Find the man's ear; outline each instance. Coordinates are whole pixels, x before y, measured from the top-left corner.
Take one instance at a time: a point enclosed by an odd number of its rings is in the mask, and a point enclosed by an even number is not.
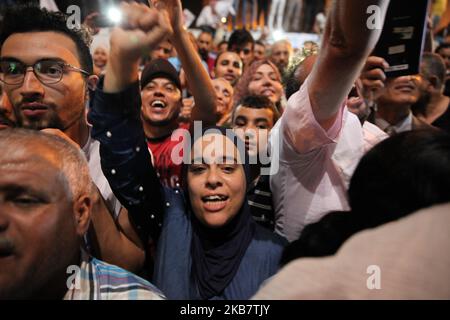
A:
[[[93,201],[92,197],[88,194],[84,194],[74,200],[73,208],[76,227],[76,231],[79,236],[84,236],[88,229],[91,217],[91,214],[93,205]]]
[[[432,86],[432,88],[426,88],[429,89],[436,90],[440,90],[441,83],[438,78],[439,77],[434,76],[430,76],[428,79],[430,86]]]

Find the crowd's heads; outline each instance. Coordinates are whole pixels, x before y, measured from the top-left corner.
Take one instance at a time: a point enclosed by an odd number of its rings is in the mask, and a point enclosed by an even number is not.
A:
[[[8,11],[5,15],[0,34],[1,50],[1,78],[6,93],[14,109],[18,125],[27,128],[40,129],[50,127],[60,129],[64,131],[84,121],[85,107],[89,94],[88,86],[95,84],[97,77],[91,76],[93,69],[92,59],[89,49],[89,40],[83,30],[68,28],[65,15],[58,13],[52,13],[34,7],[25,7],[20,9]],[[33,65],[33,72],[28,68]]]
[[[450,71],[450,43],[443,43],[437,48],[435,52],[441,56],[444,60],[446,67],[447,71]]]
[[[0,158],[0,299],[49,299],[62,298],[67,289],[67,266],[79,264],[81,246],[89,225],[93,190],[87,163],[82,152],[64,139],[44,133],[22,129],[8,129],[0,131],[0,147],[2,151]]]
[[[254,58],[254,49],[255,41],[250,32],[244,29],[238,29],[233,32],[230,36],[228,43],[228,50],[235,52],[240,55],[245,67],[250,65]]]
[[[251,95],[243,98],[236,106],[233,111],[232,118],[232,123],[233,127],[240,138],[245,141],[246,149],[250,156],[255,156],[262,152],[266,152],[267,150],[268,139],[269,133],[280,116],[273,102],[268,97],[262,96],[255,96]]]
[[[174,48],[171,42],[167,39],[158,44],[155,49],[154,49],[150,52],[150,56],[151,60],[162,59],[166,59],[166,60],[173,56],[174,50]]]
[[[142,105],[141,109],[144,122],[149,125],[156,126],[163,126],[172,125],[176,122],[182,103],[181,86],[179,77],[174,67],[165,59],[151,60],[144,69],[141,76],[141,97]]]
[[[231,112],[233,104],[233,99],[234,91],[231,85],[226,79],[222,78],[217,78],[212,81],[215,90],[217,99],[216,108],[217,115],[219,120],[226,115]]]
[[[215,78],[224,78],[229,81],[232,86],[236,85],[242,75],[243,69],[243,63],[241,59],[237,53],[228,51],[226,51],[219,54],[216,59],[214,69],[212,72],[212,76]]]
[[[277,67],[273,63],[265,59],[264,60],[256,61],[247,68],[237,85],[235,89],[235,101],[239,101],[246,96],[251,95],[260,95],[268,97],[273,103],[278,104],[283,96],[283,87],[281,81],[281,77]]]
[[[276,42],[272,45],[270,58],[273,63],[277,66],[281,74],[283,74],[288,65],[293,52],[293,49],[291,43],[287,40],[281,40]]]

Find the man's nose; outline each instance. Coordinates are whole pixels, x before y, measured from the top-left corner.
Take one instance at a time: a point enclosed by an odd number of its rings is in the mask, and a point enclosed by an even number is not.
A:
[[[23,83],[21,87],[21,94],[24,96],[40,94],[43,94],[44,90],[43,86],[41,82],[36,76],[32,69],[28,68],[25,73]]]

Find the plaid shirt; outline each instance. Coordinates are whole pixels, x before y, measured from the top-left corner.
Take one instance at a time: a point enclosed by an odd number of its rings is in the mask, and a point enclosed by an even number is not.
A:
[[[69,289],[63,300],[160,300],[165,299],[164,295],[157,288],[147,281],[125,270],[98,260],[90,256],[82,250],[81,266],[76,270],[73,281],[67,280]]]

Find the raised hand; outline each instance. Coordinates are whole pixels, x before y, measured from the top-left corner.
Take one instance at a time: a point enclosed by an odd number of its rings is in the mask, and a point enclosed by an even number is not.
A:
[[[152,2],[157,9],[162,13],[166,15],[170,24],[174,34],[183,30],[184,28],[184,22],[182,5],[181,0],[149,0],[149,2]]]
[[[120,92],[133,82],[138,81],[138,70],[140,57],[154,48],[172,31],[166,14],[161,14],[157,9],[149,7],[143,4],[134,2],[130,3],[121,3],[121,9],[123,16],[122,25],[113,29],[110,40],[111,46],[110,55],[106,69],[104,88],[105,92]]]
[[[384,59],[380,57],[373,56],[369,56],[359,78],[357,82],[358,87],[362,96],[366,100],[373,101],[377,99],[382,93],[385,86],[386,76],[384,70],[389,67],[388,63]]]
[[[167,19],[154,8],[150,8],[143,4],[132,2],[130,3],[121,3],[120,8],[123,15],[122,25],[113,29],[111,36],[111,49],[123,59],[134,61],[138,60],[143,52],[153,49],[167,34],[170,30],[170,27],[167,23]]]

